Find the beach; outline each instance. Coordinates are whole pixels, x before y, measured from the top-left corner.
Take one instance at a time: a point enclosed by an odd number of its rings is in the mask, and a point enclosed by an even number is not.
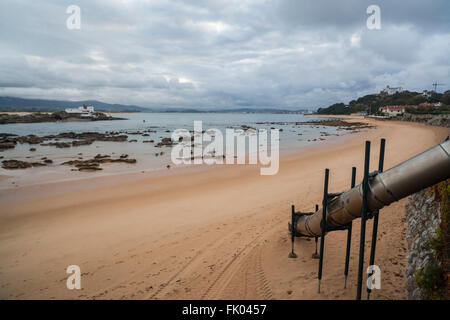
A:
[[[330,168],[330,193],[349,189],[352,166],[357,167],[357,183],[361,182],[365,140],[372,140],[371,170],[377,169],[380,138],[386,138],[385,169],[389,168],[443,141],[449,133],[449,129],[404,122],[371,120],[355,117],[354,121],[367,122],[377,128],[361,131],[337,140],[304,148],[299,152],[283,154],[280,160],[279,172],[272,176],[260,176],[259,167],[246,165],[216,166],[212,168],[184,168],[166,173],[127,174],[38,184],[0,190],[0,239],[0,299],[355,299],[356,287],[360,219],[354,221],[349,275],[347,289],[343,288],[346,231],[331,232],[326,238],[321,294],[317,293],[317,260],[311,258],[315,245],[313,240],[297,238],[295,244],[296,259],[288,259],[291,246],[287,225],[293,204],[300,211],[313,211],[315,205],[322,202],[324,168]],[[371,299],[407,299],[405,274],[407,250],[404,208],[407,198],[381,210],[375,264],[381,268],[381,289],[372,291]],[[67,290],[66,285],[66,268],[77,264],[81,269],[81,290]],[[366,238],[366,267],[369,255],[372,224],[368,221]]]

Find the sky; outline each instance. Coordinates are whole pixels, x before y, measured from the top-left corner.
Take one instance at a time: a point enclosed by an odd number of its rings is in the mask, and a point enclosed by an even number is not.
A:
[[[28,98],[74,100],[96,99],[105,102],[160,108],[226,109],[241,108],[317,109],[339,102],[346,102],[366,94],[377,93],[387,85],[418,91],[431,90],[434,82],[444,83],[438,91],[450,89],[450,4],[448,0],[246,0],[199,0],[193,1],[169,0],[0,0],[0,95]],[[73,4],[80,8],[80,29],[68,29],[67,20],[74,21],[66,9]],[[373,14],[366,9],[372,4],[380,8],[380,29],[368,29],[367,22]]]

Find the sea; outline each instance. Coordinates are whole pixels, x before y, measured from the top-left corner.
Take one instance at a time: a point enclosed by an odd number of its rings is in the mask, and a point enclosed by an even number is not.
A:
[[[45,157],[54,161],[45,167],[36,167],[24,169],[8,170],[0,168],[0,189],[11,188],[20,185],[26,185],[70,179],[136,172],[154,172],[177,167],[171,162],[171,147],[155,147],[162,138],[171,137],[172,132],[177,129],[194,130],[194,121],[202,121],[202,130],[208,130],[213,129],[220,130],[225,137],[225,128],[238,128],[245,126],[257,129],[279,129],[279,149],[281,155],[296,152],[307,146],[323,143],[331,138],[348,134],[348,131],[342,130],[336,127],[318,125],[296,125],[295,122],[305,122],[328,119],[323,117],[306,116],[302,114],[240,113],[165,113],[131,113],[109,114],[110,116],[125,118],[125,120],[68,122],[0,124],[0,133],[8,133],[23,136],[31,134],[39,136],[54,135],[65,132],[74,132],[78,133],[87,132],[119,132],[128,135],[128,142],[109,142],[97,141],[90,145],[62,148],[47,146],[23,144],[18,143],[14,149],[8,149],[0,152],[0,160],[18,160],[30,162],[38,162]],[[110,155],[113,159],[125,154],[137,160],[137,164],[126,164],[122,163],[103,165],[103,170],[94,172],[82,172],[76,171],[70,166],[60,164],[66,161],[80,159],[89,159],[99,154]],[[148,137],[133,133],[147,131],[151,130]],[[154,140],[156,143],[144,143],[143,140]],[[65,142],[63,138],[58,142]],[[36,147],[36,151],[29,150]],[[205,142],[204,147],[209,143]]]

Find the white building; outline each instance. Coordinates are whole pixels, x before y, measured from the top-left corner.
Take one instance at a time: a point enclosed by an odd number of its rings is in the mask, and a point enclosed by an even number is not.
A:
[[[410,106],[394,105],[396,106],[384,106],[379,108],[379,111],[389,116],[393,116],[402,115],[405,111],[407,107],[412,107]]]
[[[430,98],[432,96],[433,92],[433,91],[424,90],[422,94],[423,97]]]
[[[82,117],[88,117],[93,115],[95,111],[93,106],[88,106],[84,105],[77,108],[66,108],[65,111],[66,113],[73,114],[77,114],[81,116]]]
[[[382,94],[392,95],[396,93],[400,93],[404,91],[402,87],[391,87],[388,85],[387,84],[386,88],[381,91],[381,95]]]

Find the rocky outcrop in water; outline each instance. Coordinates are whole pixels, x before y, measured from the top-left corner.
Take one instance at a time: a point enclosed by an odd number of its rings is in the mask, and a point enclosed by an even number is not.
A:
[[[163,139],[154,146],[159,147],[166,146],[170,146],[174,145],[174,143],[171,138],[161,138]]]
[[[11,114],[0,114],[0,124],[25,123],[57,122],[58,121],[68,122],[73,121],[94,121],[117,120],[127,120],[124,118],[120,118],[109,116],[103,113],[97,112],[89,117],[83,117],[77,114],[70,114],[63,111],[59,111],[51,113],[35,113],[23,115]]]
[[[73,160],[62,163],[62,165],[70,165],[76,167],[80,171],[88,171],[93,172],[91,171],[103,170],[99,165],[106,163],[121,163],[134,164],[137,162],[136,159],[132,159],[128,158],[128,155],[121,155],[119,158],[113,159],[109,155],[105,155],[97,154],[93,159],[83,160]]]
[[[67,148],[85,145],[89,145],[96,141],[123,142],[127,141],[128,137],[129,136],[117,133],[114,133],[84,132],[84,133],[67,132],[54,135],[49,135],[41,137],[32,134],[25,136],[19,136],[12,134],[4,133],[0,133],[0,151],[15,148],[17,143],[39,144],[42,146],[53,146],[59,148]],[[74,141],[68,142],[60,142],[59,139],[71,139]],[[46,142],[51,141],[53,142]]]

